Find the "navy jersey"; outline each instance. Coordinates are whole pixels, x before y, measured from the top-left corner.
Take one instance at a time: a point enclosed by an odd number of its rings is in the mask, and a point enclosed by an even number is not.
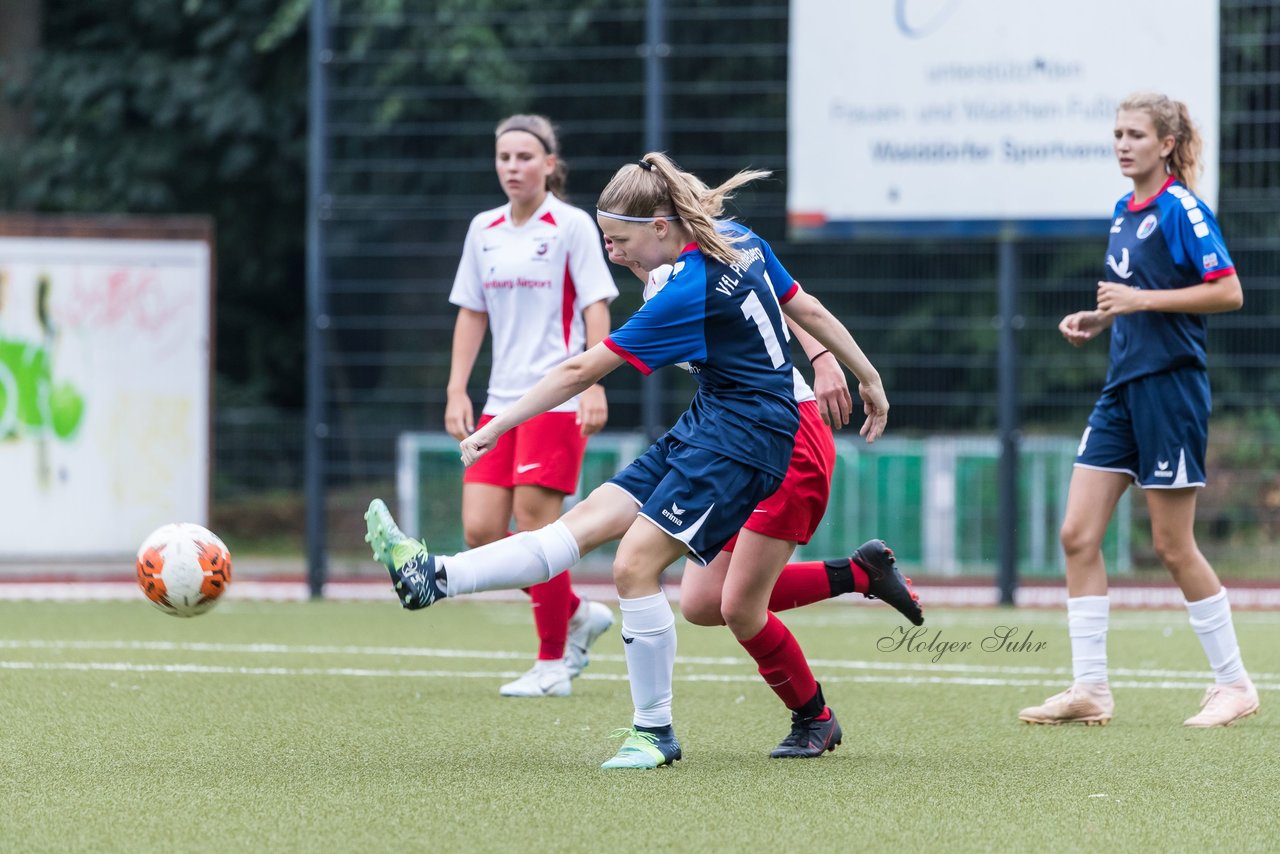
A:
[[[1236,272],[1216,220],[1208,207],[1180,183],[1170,178],[1161,191],[1141,205],[1136,205],[1131,192],[1118,201],[1113,217],[1103,281],[1126,284],[1141,289],[1176,289],[1211,281]],[[1206,367],[1207,316],[1200,314],[1142,311],[1115,317],[1111,330],[1110,363],[1104,391],[1145,376],[1186,367]]]
[[[744,260],[729,266],[703,255],[693,243],[683,251],[666,286],[605,340],[606,345],[646,375],[659,367],[686,361],[699,386],[691,405],[668,434],[689,445],[710,450],[781,477],[785,476],[799,423],[788,337],[780,306],[796,294],[798,287],[763,240],[741,225],[725,222],[718,225],[726,236],[744,238],[734,244]]]

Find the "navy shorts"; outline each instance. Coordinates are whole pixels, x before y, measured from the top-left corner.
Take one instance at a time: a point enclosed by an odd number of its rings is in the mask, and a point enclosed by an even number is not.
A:
[[[704,565],[710,563],[743,525],[757,505],[780,487],[781,478],[713,451],[691,446],[672,438],[669,434],[659,439],[646,452],[609,481],[630,495],[640,506],[639,514],[685,545],[691,557]]]
[[[1207,372],[1199,368],[1187,368],[1139,378],[1102,394],[1090,416],[1080,443],[1075,464],[1082,467],[1127,474],[1143,488],[1171,488],[1202,487],[1206,484],[1205,461],[1211,398]]]

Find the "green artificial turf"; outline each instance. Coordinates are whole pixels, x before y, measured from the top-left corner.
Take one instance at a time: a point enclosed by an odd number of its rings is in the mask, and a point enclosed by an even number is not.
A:
[[[388,603],[226,603],[191,621],[170,618],[138,603],[0,603],[0,851],[779,851],[1268,850],[1275,844],[1280,775],[1275,766],[1280,683],[1280,614],[1238,612],[1236,622],[1247,664],[1262,692],[1263,712],[1227,730],[1184,730],[1209,679],[1198,643],[1181,612],[1113,612],[1110,645],[1117,716],[1109,727],[1026,727],[1015,715],[1070,681],[1064,614],[1050,611],[934,610],[914,652],[898,646],[900,620],[885,606],[826,605],[785,613],[844,728],[844,745],[816,761],[770,761],[768,751],[786,734],[789,718],[726,630],[679,625],[675,716],[686,759],[659,771],[600,771],[617,746],[607,735],[630,722],[630,700],[617,628],[598,641],[593,662],[567,699],[500,699],[496,688],[531,664],[534,643],[527,605],[452,601],[415,615]],[[1001,626],[1016,626],[1025,650],[984,651],[981,642]],[[971,645],[936,654],[941,642]]]

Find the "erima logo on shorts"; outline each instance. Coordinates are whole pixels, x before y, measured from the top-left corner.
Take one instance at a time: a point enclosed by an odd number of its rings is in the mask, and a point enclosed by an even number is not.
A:
[[[1170,461],[1157,461],[1157,468],[1154,474],[1155,477],[1160,478],[1169,478],[1173,477],[1173,473],[1170,469]]]
[[[683,526],[683,520],[678,518],[686,512],[686,508],[680,508],[673,502],[670,509],[663,508],[662,515],[678,526]]]

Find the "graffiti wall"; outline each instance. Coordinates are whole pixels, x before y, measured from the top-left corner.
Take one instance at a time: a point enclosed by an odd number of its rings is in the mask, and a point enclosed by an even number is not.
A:
[[[0,237],[0,559],[37,558],[60,560],[131,553],[153,528],[174,521],[205,523],[208,511],[211,294],[210,246],[206,241],[62,238],[58,237]]]

